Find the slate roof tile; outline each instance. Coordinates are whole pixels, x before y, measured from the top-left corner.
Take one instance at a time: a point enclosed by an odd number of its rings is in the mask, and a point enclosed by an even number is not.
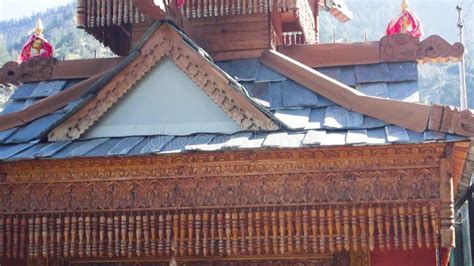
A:
[[[409,142],[412,143],[419,143],[423,142],[423,133],[416,132],[411,130],[407,130],[407,131],[409,138]]]
[[[262,147],[262,145],[267,135],[267,133],[254,133],[248,140],[248,141],[243,143],[240,147],[242,149],[254,149]]]
[[[321,145],[328,146],[334,146],[345,145],[346,143],[346,138],[347,132],[345,131],[336,131],[332,132],[326,131],[326,134],[322,140]]]
[[[160,153],[174,153],[181,152],[185,150],[185,146],[195,137],[193,136],[177,136],[167,143],[160,151]]]
[[[36,157],[41,158],[46,157],[50,157],[61,150],[73,142],[71,141],[57,141],[59,142],[54,142],[50,143],[46,146],[37,152],[35,154]]]
[[[245,132],[246,133],[238,133],[231,136],[228,140],[223,146],[223,148],[230,149],[234,149],[239,147],[243,145],[249,141],[253,134]]]
[[[108,151],[107,155],[125,155],[137,145],[142,141],[144,140],[144,137],[128,137],[124,138],[111,149]]]
[[[18,160],[25,159],[34,158],[36,157],[36,153],[38,152],[47,146],[48,146],[48,143],[39,143],[37,144],[32,146],[28,148],[23,151],[18,153],[11,157],[9,158],[12,160]]]
[[[367,129],[379,128],[384,126],[388,124],[378,119],[372,118],[373,117],[364,116],[364,120],[363,123],[362,128]]]
[[[0,131],[0,142],[3,143],[12,135],[19,129],[17,128],[10,128],[12,129],[8,129],[6,130]]]
[[[425,141],[440,140],[444,140],[446,138],[446,134],[442,132],[437,132],[429,130],[423,133],[423,140]]]
[[[63,119],[66,113],[52,113],[52,114],[42,117],[25,126],[20,128],[11,136],[6,140],[6,143],[19,143],[28,142],[40,138],[50,130],[52,126],[58,122]]]
[[[144,154],[157,153],[161,151],[165,146],[168,143],[175,137],[173,136],[165,136],[161,135],[159,136],[154,136],[149,138],[144,141],[145,144],[140,150],[137,154]]]
[[[409,138],[407,130],[403,128],[396,126],[386,126],[385,128],[388,142],[394,143],[398,143],[409,142]]]
[[[349,144],[362,144],[367,142],[367,130],[348,130],[346,137],[346,143]]]
[[[308,124],[306,125],[305,129],[319,129],[323,128],[326,110],[326,108],[312,108],[311,111],[309,118]]]
[[[311,146],[314,145],[321,145],[322,142],[326,135],[326,131],[324,130],[309,130],[306,134],[303,140],[302,144],[305,145]]]
[[[357,81],[355,72],[355,68],[353,66],[350,66],[346,67],[341,67],[341,72],[339,81],[347,85],[348,86],[354,87],[357,85]]]
[[[378,82],[380,83],[366,83],[357,85],[356,88],[359,91],[367,95],[384,98],[389,98],[388,86],[387,83],[383,82]]]
[[[35,144],[36,143],[31,142],[29,143],[16,144],[8,145],[3,145],[1,149],[0,150],[0,160],[4,160],[8,159],[16,154],[17,154],[29,148]]]
[[[387,137],[385,127],[381,128],[375,129],[371,129],[367,130],[367,143],[370,144],[387,144]]]
[[[303,133],[293,133],[281,132],[277,132],[275,133],[270,133],[265,139],[263,146],[267,147],[286,148],[295,148],[300,147],[305,136],[305,134]]]
[[[185,145],[185,150],[189,151],[198,150],[205,150],[207,145],[212,141],[212,139],[216,137],[216,134],[196,134],[190,141],[190,142]]]
[[[31,95],[35,89],[38,84],[36,83],[26,83],[16,88],[12,95],[11,94],[10,100],[24,100],[30,98]]]
[[[62,80],[59,80],[55,81],[49,81],[41,82],[39,83],[31,94],[31,97],[37,98],[38,97],[46,97],[51,96],[58,93],[59,92],[64,88],[67,82],[68,81]]]
[[[260,66],[260,64],[259,60],[255,59],[243,59],[241,60],[234,60],[230,62],[230,66],[228,70],[228,73],[238,81],[255,81],[257,78],[257,74],[259,70]]]
[[[112,138],[114,139],[110,139],[103,143],[99,145],[85,154],[85,156],[90,157],[95,157],[106,156],[110,150],[122,140],[122,138]]]
[[[386,63],[381,64],[359,65],[355,66],[355,70],[357,83],[365,83],[384,82],[389,81],[392,79],[391,78],[388,66]]]
[[[318,106],[318,99],[319,99],[318,95],[307,89],[292,80],[288,80],[284,82],[282,82],[281,88],[281,95],[283,106],[287,108],[299,107],[310,106]]]
[[[399,63],[392,63],[388,64],[389,69],[391,78],[391,81],[397,82],[398,81],[415,81],[418,79],[418,75],[417,62],[403,62]]]
[[[295,109],[277,110],[275,114],[276,117],[284,123],[284,124],[293,129],[301,129],[305,128],[308,124],[310,116],[311,110],[310,108],[306,108],[302,109]]]
[[[327,128],[342,129],[352,129],[361,128],[363,124],[363,116],[358,113],[352,112],[342,107],[338,106],[327,106],[324,122],[324,126]]]
[[[409,102],[419,102],[419,95],[418,82],[416,81],[413,81],[409,82],[399,82],[389,83],[388,85],[389,97],[392,99],[404,101]]]
[[[333,79],[340,81],[341,79],[341,68],[339,67],[329,67],[325,68],[318,68],[317,71]]]
[[[0,114],[3,115],[13,113],[21,110],[24,109],[26,101],[22,100],[15,100],[17,101],[13,101],[9,102]]]
[[[266,66],[262,64],[260,64],[260,65],[256,80],[255,81],[256,83],[267,82],[279,82],[287,80],[287,78],[279,73],[275,71],[272,70]]]
[[[76,157],[80,157],[85,155],[100,145],[104,143],[110,139],[107,138],[98,138],[100,139],[83,140],[75,141],[57,153],[52,156],[52,158],[58,158],[56,159],[65,158]]]

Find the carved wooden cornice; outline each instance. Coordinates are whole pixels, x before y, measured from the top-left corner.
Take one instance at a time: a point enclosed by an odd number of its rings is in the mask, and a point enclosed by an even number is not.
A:
[[[233,88],[228,79],[211,66],[209,62],[196,51],[188,46],[178,33],[167,25],[163,23],[147,40],[138,56],[113,78],[98,92],[97,96],[75,114],[60,125],[48,135],[50,141],[77,139],[88,129],[114,104],[159,62],[165,57],[168,57],[200,88],[232,119],[244,130],[274,130],[278,128],[274,122],[250,103],[243,94],[238,92]]]
[[[28,82],[34,82],[39,81],[46,80],[50,79],[53,73],[54,64],[56,64],[56,60],[54,58],[40,57],[34,57],[29,60],[20,64],[16,62],[12,61],[5,64],[0,69],[0,83],[7,84],[9,83],[14,84],[18,84]]]
[[[0,84],[17,84],[31,82],[37,82],[58,79],[77,79],[88,78],[103,72],[120,63],[124,59],[120,57],[110,58],[58,61],[54,58],[38,57],[34,57],[29,60],[20,64],[14,61],[7,62],[0,69]]]
[[[436,35],[430,36],[423,40],[406,34],[386,36],[379,41],[373,42],[345,43],[323,44],[308,45],[282,46],[278,47],[278,51],[312,68],[320,67],[343,66],[367,64],[374,64],[386,62],[394,62],[417,61],[420,63],[435,62],[456,62],[460,60],[464,52],[464,46],[460,43],[450,44],[441,37]]]
[[[195,153],[153,156],[145,156],[121,158],[79,158],[67,160],[27,160],[0,163],[0,173],[6,173],[5,182],[31,182],[35,183],[89,180],[102,180],[147,177],[218,177],[233,175],[263,175],[276,172],[282,173],[323,172],[367,171],[372,170],[376,167],[395,170],[408,166],[419,168],[437,168],[438,159],[444,152],[446,144],[423,144],[412,146],[400,145],[365,147],[312,148],[298,149],[277,149],[253,151],[242,151],[205,153]]]
[[[448,61],[456,62],[460,60],[464,52],[464,46],[460,43],[450,44],[445,40],[439,36],[435,35],[430,36],[425,39],[420,41],[420,39],[407,34],[398,34],[400,35],[385,36],[380,41],[380,57],[382,61],[390,62],[411,61],[419,61],[420,63],[431,62],[437,63],[442,62],[450,62]]]

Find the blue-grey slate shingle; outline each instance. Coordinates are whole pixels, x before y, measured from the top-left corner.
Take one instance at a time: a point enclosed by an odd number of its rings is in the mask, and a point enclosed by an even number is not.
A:
[[[67,82],[68,81],[62,80],[58,80],[54,81],[47,81],[41,82],[39,83],[31,94],[31,97],[37,98],[40,97],[48,97],[56,94],[63,90]]]
[[[144,140],[144,137],[127,137],[125,138],[124,138],[108,151],[107,155],[125,155],[137,145],[142,141]]]
[[[256,83],[267,82],[279,82],[287,80],[287,78],[279,73],[262,64],[260,64],[259,70],[255,81]]]
[[[311,112],[311,108],[305,108],[303,109],[292,109],[278,110],[275,112],[275,116],[287,126],[290,128],[295,129],[301,129],[305,128],[308,124]]]
[[[284,107],[289,108],[309,106],[318,106],[319,100],[318,95],[295,82],[291,80],[286,80],[288,81],[282,82],[281,90],[281,94],[282,102]]]
[[[30,98],[38,83],[26,83],[16,88],[14,92],[10,97],[11,100],[22,100]]]

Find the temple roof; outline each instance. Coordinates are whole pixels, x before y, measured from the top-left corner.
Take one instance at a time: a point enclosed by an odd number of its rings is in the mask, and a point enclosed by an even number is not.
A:
[[[156,24],[142,40],[141,48],[137,48],[125,59],[111,69],[88,78],[78,78],[25,83],[16,89],[0,118],[2,130],[0,134],[0,160],[12,160],[42,158],[67,158],[74,157],[138,155],[154,153],[169,153],[201,150],[210,151],[256,148],[297,148],[311,146],[366,145],[376,145],[400,143],[417,143],[465,140],[465,135],[429,130],[430,107],[414,103],[418,101],[416,62],[395,62],[324,68],[317,68],[319,72],[297,64],[277,52],[266,53],[259,59],[234,60],[215,64],[199,47],[173,26],[165,23],[166,27]],[[227,81],[249,105],[244,108],[255,108],[254,111],[274,122],[278,126],[264,129],[244,128],[233,134],[225,134],[204,132],[185,136],[155,135],[84,139],[81,132],[69,138],[55,138],[53,132],[70,120],[87,104],[93,101],[107,86],[108,82],[134,61],[156,36],[163,37],[159,32],[162,27],[171,31],[165,34],[176,33],[201,59],[200,64],[205,64],[219,71]],[[295,78],[306,71],[318,73],[320,80],[310,86]],[[284,60],[286,65],[295,69],[288,76],[285,70],[276,70],[271,60]],[[374,103],[374,107],[363,108],[359,106],[368,105],[357,98]],[[383,103],[388,110],[377,110],[376,103]],[[391,110],[390,106],[407,109],[407,114],[401,110]],[[327,92],[332,85],[333,94]],[[40,110],[47,110],[47,114],[41,114]],[[348,98],[343,94],[354,95]],[[412,113],[411,118],[405,115]],[[325,84],[320,81],[330,82]]]

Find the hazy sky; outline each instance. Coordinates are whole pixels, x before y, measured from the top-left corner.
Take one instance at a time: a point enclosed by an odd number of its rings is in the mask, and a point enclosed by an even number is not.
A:
[[[73,0],[0,0],[0,20],[7,20],[13,18],[20,18],[25,16],[29,16],[35,12],[40,12],[59,5],[63,5],[68,3]]]

